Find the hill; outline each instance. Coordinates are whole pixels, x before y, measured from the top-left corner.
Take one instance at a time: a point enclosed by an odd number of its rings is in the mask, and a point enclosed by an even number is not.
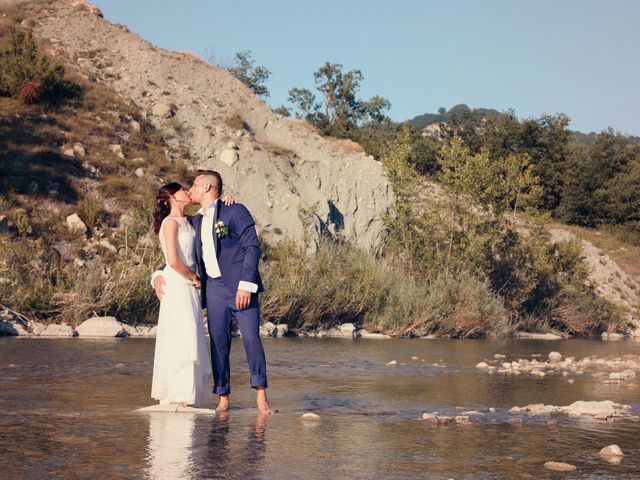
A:
[[[442,107],[438,113],[425,113],[408,120],[409,125],[416,130],[422,130],[431,125],[442,123],[449,123],[466,119],[474,122],[481,121],[484,117],[504,115],[506,114],[490,108],[476,108],[472,109],[464,104],[457,104],[448,111]],[[571,131],[571,135],[572,143],[587,146],[592,145],[597,138],[597,133],[593,132],[587,133],[576,131]],[[640,137],[629,135],[626,137],[635,142],[640,142]]]
[[[115,315],[127,323],[155,319],[157,304],[148,285],[149,274],[161,261],[156,238],[150,230],[150,212],[155,190],[169,180],[189,181],[193,169],[204,167],[219,169],[234,197],[251,208],[264,243],[263,268],[265,275],[264,318],[304,330],[330,328],[343,321],[397,335],[477,336],[510,333],[519,328],[541,331],[552,327],[582,335],[627,328],[618,314],[587,291],[569,292],[566,278],[583,267],[576,250],[566,250],[568,268],[553,257],[556,250],[541,235],[534,248],[513,229],[502,246],[499,231],[490,228],[467,243],[455,222],[438,220],[452,207],[446,198],[436,198],[441,187],[429,182],[430,190],[396,201],[404,181],[411,181],[412,148],[395,139],[383,162],[373,160],[357,142],[320,136],[309,123],[280,117],[226,70],[210,65],[191,54],[161,50],[121,26],[106,22],[97,8],[79,0],[33,1],[2,7],[0,35],[3,46],[0,106],[0,192],[0,306],[50,322],[79,322],[92,313]],[[603,263],[598,249],[588,260],[594,290],[626,312],[638,310],[636,273],[616,267],[613,253]],[[604,314],[592,322],[566,323],[563,303],[578,298],[584,302],[568,314],[574,320],[595,304]],[[458,106],[447,113],[459,123],[480,121],[499,112]],[[27,81],[7,82],[25,69],[34,68]],[[30,34],[35,33],[38,53],[28,53]],[[412,208],[420,223],[408,216],[406,225],[396,223]],[[437,169],[437,146],[424,144],[424,151],[433,155]],[[451,253],[454,237],[462,239],[459,252]],[[494,242],[490,247],[474,249],[478,240]],[[514,249],[505,257],[499,250],[503,246]],[[519,318],[524,311],[537,313],[530,318]],[[547,308],[539,315],[536,301]],[[461,269],[449,272],[455,260]],[[460,208],[463,215],[476,208]],[[568,233],[554,234],[564,241]],[[397,176],[390,165],[399,164]]]

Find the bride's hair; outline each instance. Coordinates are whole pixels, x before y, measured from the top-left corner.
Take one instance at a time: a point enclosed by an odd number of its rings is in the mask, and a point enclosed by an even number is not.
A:
[[[154,214],[154,230],[156,234],[158,234],[163,220],[167,217],[171,210],[171,207],[169,197],[184,187],[176,182],[172,182],[165,185],[159,189],[156,195]]]

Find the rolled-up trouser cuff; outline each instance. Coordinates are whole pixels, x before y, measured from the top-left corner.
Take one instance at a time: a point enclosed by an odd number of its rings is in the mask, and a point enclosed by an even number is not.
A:
[[[228,386],[224,387],[220,386],[215,386],[213,390],[213,394],[218,395],[229,395],[231,391],[230,387]]]
[[[255,388],[260,387],[268,388],[267,377],[266,375],[251,375],[250,382],[250,384],[251,388]]]

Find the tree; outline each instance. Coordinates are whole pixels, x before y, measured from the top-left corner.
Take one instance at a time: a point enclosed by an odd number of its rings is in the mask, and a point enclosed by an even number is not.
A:
[[[316,101],[316,97],[309,89],[303,88],[291,88],[289,92],[288,102],[292,103],[298,110],[295,117],[307,119],[310,119],[313,114],[318,111],[320,106]]]
[[[341,64],[327,62],[313,74],[316,89],[321,96],[321,100],[317,101],[315,93],[306,88],[294,88],[289,91],[289,102],[295,105],[298,111],[297,116],[306,119],[314,124],[325,134],[351,138],[355,131],[368,123],[382,124],[387,118],[385,113],[391,106],[389,101],[379,96],[375,96],[367,100],[360,99],[358,95],[363,76],[360,70],[355,69],[350,71],[344,72]]]
[[[590,147],[576,146],[572,148],[567,164],[561,202],[558,213],[564,221],[592,227],[602,224],[622,224],[640,220],[638,209],[640,202],[640,185],[638,181],[638,170],[640,162],[640,144],[633,142],[627,137],[608,130],[597,135],[596,139]]]
[[[290,111],[286,106],[283,105],[273,110],[274,112],[275,113],[280,115],[283,117],[289,117],[291,116],[291,112]]]
[[[269,97],[270,93],[265,84],[270,77],[271,73],[268,69],[262,66],[256,66],[250,50],[245,50],[236,53],[233,66],[229,67],[228,71],[250,88],[258,96]]]

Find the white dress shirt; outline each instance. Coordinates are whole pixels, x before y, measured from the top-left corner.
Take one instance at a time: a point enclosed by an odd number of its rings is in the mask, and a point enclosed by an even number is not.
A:
[[[218,233],[214,231],[214,225],[213,225],[217,200],[210,204],[207,208],[202,211],[203,216],[201,230],[202,255],[205,266],[206,274],[212,278],[219,278],[221,275],[217,259],[214,237]]]

